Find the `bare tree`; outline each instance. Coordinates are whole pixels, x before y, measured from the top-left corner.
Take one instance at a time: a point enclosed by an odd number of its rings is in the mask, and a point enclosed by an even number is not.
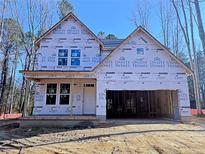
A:
[[[195,65],[194,71],[196,83],[197,89],[196,88],[197,94],[199,96],[197,96],[199,100],[197,101],[199,101],[197,105],[198,105],[199,112],[201,115],[201,103],[202,99],[200,93],[200,87],[199,78],[199,74],[197,64],[196,46],[195,44],[194,33],[193,17],[193,12],[191,2],[191,0],[187,0],[188,5],[189,9],[190,22],[191,38],[192,46],[194,61],[194,67]]]
[[[195,46],[193,36],[193,22],[191,18],[192,18],[192,10],[190,10],[192,8],[189,8],[190,17],[191,20],[190,21],[191,34],[191,41],[190,39],[190,35],[188,25],[189,25],[187,17],[187,12],[186,14],[184,0],[180,0],[182,15],[180,15],[179,11],[179,7],[178,9],[174,0],[172,0],[172,3],[174,7],[180,27],[183,33],[184,38],[187,48],[190,61],[191,68],[194,72],[193,78],[194,92],[197,105],[198,113],[201,113],[201,106],[200,97],[199,86],[197,70],[195,53],[192,53],[192,49],[195,50]],[[192,43],[192,47],[191,49],[191,45]],[[190,4],[190,2],[187,3]],[[189,7],[191,7],[190,5]],[[183,19],[183,23],[182,21]],[[184,26],[183,24],[184,22]]]
[[[48,3],[45,3],[39,2],[39,27],[40,25],[39,29],[37,37],[38,35],[38,37],[42,35],[42,34],[46,32],[47,28],[50,27],[51,26],[49,22],[48,21],[49,17],[49,12]],[[48,24],[48,22],[49,23],[49,27]]]
[[[5,89],[7,74],[6,69],[7,65],[8,49],[7,52],[5,52],[3,51],[3,58],[2,67],[1,78],[0,87],[1,91],[0,96],[0,104],[2,104],[3,100],[4,93]],[[3,2],[1,14],[0,25],[0,42],[1,50],[4,50],[2,48],[3,46],[2,41],[3,37],[4,21],[4,16],[6,8],[7,1],[5,0]]]
[[[166,1],[160,0],[159,3],[159,16],[161,28],[163,44],[170,49],[171,49],[176,56],[183,51],[184,45],[181,35],[181,30],[179,26],[179,23],[175,14],[175,10],[174,10],[170,1]],[[178,9],[178,1],[176,1],[176,6]]]
[[[1,84],[2,86],[0,96],[1,103],[4,103],[4,105],[7,105],[6,102],[7,97],[5,96],[8,96],[8,92],[10,87],[7,89],[8,84],[9,68],[9,64],[12,54],[15,53],[15,48],[16,50],[18,39],[18,26],[15,20],[14,19],[6,18],[5,17],[4,22],[3,20],[4,24],[2,31],[2,40],[0,45],[0,49],[3,59],[2,69],[1,74]],[[10,82],[9,83],[10,85]]]
[[[7,3],[7,0],[4,0],[3,3],[3,5],[1,13],[0,26],[0,43],[1,43],[3,32],[2,33],[3,30],[4,21],[3,23],[4,20],[4,16]]]
[[[20,12],[18,11],[20,6],[19,7],[19,3],[15,0],[13,2],[12,0],[11,11],[13,16],[17,21],[21,31],[20,33],[22,45],[22,50],[24,51],[23,56],[25,56],[25,61],[23,64],[23,69],[26,70],[33,70],[35,69],[36,59],[36,51],[35,47],[36,33],[38,37],[39,36],[43,34],[50,25],[50,20],[48,20],[48,15],[52,16],[49,14],[48,3],[47,3],[43,1],[38,1],[26,0],[26,6],[27,14],[24,13],[24,17],[28,18],[27,22],[28,28],[28,32],[24,32],[24,27],[25,23],[23,23],[24,20],[20,18],[21,16]],[[28,115],[28,110],[32,104],[32,94],[31,96],[33,86],[34,84],[32,81],[26,80],[24,76],[22,78],[22,82],[20,96],[20,101],[19,108],[20,112],[23,112],[23,115],[26,116]]]
[[[62,1],[58,1],[57,6],[58,4],[58,14],[60,19],[61,19],[69,13],[74,11],[74,9],[72,5],[69,1],[70,0],[60,0]]]
[[[150,8],[149,1],[147,0],[138,0],[136,6],[137,4],[137,8],[135,13],[134,11],[134,19],[133,19],[135,26],[139,26],[139,25],[148,30],[149,29],[150,13]]]
[[[172,19],[172,15],[170,10],[170,6],[166,5],[169,3],[167,1],[165,2],[161,0],[160,3],[160,17],[161,27],[163,35],[163,42],[165,46],[169,48],[170,46],[170,31]]]
[[[15,55],[13,60],[12,63],[11,73],[9,83],[9,87],[8,91],[9,90],[7,99],[7,103],[9,106],[9,113],[13,113],[12,112],[14,101],[14,96],[16,85],[16,81],[15,83],[16,77],[16,72],[17,66],[19,55],[19,50],[17,46],[15,50]]]
[[[197,24],[200,38],[202,45],[204,54],[205,56],[205,33],[202,20],[200,6],[199,5],[199,1],[198,0],[194,0],[195,7],[197,18],[198,24]]]

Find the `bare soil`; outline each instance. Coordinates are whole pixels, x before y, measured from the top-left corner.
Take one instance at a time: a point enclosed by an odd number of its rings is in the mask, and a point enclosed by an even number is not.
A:
[[[76,129],[38,128],[33,129],[19,128],[12,129],[5,127],[0,129],[0,153],[11,153],[18,154],[16,153],[42,154],[51,153],[55,154],[62,153],[73,153],[78,154],[95,153],[99,154],[100,153],[104,154],[111,153],[120,153],[124,154],[129,153],[160,153],[158,154],[167,153],[171,154],[182,153],[190,154],[188,153],[200,154],[205,153],[205,127],[197,125],[194,121],[190,124],[186,124],[165,120],[115,120],[102,124],[99,128]],[[203,117],[201,120],[204,121]]]

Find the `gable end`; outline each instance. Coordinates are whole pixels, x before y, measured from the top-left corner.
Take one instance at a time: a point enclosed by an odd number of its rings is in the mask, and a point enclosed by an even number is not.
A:
[[[164,51],[170,55],[170,57],[174,59],[185,71],[186,69],[186,73],[189,75],[192,75],[193,73],[193,71],[188,67],[178,58],[166,47],[163,45],[155,38],[147,31],[142,27],[140,26],[138,27],[124,40],[109,54],[97,65],[93,71],[97,71],[100,66],[114,53],[116,52],[116,50],[120,49],[130,38],[138,32],[140,31],[142,32],[152,40],[164,50],[162,51]]]
[[[35,41],[35,45],[38,46],[39,46],[41,40],[51,33],[53,30],[62,24],[62,22],[66,21],[68,19],[66,18],[72,17],[80,23],[80,25],[82,25],[95,39],[102,47],[103,45],[102,41],[89,29],[84,23],[83,23],[71,12],[69,13],[57,23],[42,35]]]

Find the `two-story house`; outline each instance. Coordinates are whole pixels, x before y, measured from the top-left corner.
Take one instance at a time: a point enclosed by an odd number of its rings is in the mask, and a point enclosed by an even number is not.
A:
[[[111,118],[121,118],[160,117],[169,117],[179,119],[191,115],[190,110],[189,94],[188,89],[187,76],[192,74],[191,70],[164,46],[143,28],[139,27],[135,30],[125,39],[118,39],[114,40],[100,39],[85,25],[73,14],[71,12],[56,24],[36,41],[38,63],[36,69],[33,71],[26,70],[22,71],[27,80],[34,80],[37,84],[36,89],[34,106],[33,111],[33,115],[87,115],[92,115],[101,120]]]

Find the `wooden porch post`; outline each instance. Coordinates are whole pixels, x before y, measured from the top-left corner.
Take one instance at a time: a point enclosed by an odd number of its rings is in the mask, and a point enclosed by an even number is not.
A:
[[[73,80],[72,78],[71,80],[70,89],[70,93],[71,107],[71,118],[73,115],[73,107],[72,94]]]

